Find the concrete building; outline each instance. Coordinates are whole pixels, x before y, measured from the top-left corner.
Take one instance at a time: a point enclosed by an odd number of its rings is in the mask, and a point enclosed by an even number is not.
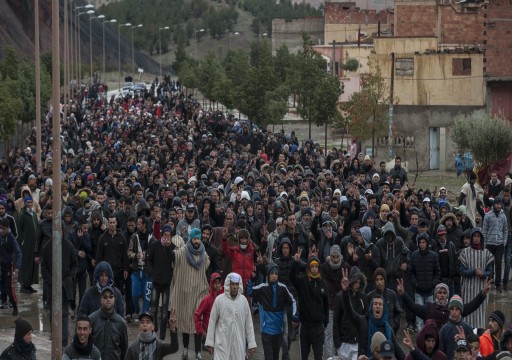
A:
[[[290,53],[294,54],[303,49],[303,33],[305,32],[309,34],[313,42],[318,45],[324,44],[324,18],[320,16],[318,17],[308,17],[301,19],[294,19],[290,21],[276,18],[272,20],[272,52],[275,56],[277,50],[285,44],[290,52]]]

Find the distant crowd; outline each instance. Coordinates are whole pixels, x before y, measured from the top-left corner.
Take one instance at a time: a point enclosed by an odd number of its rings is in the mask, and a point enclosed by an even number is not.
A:
[[[290,347],[297,346],[303,360],[312,352],[315,359],[512,359],[512,327],[502,310],[489,307],[489,292],[504,300],[509,294],[511,247],[511,177],[492,173],[489,183],[476,185],[476,173],[467,172],[467,181],[452,199],[443,184],[432,184],[432,188],[419,189],[411,182],[399,156],[391,169],[359,151],[355,138],[348,149],[324,149],[315,141],[298,139],[293,131],[272,133],[236,116],[205,108],[168,77],[155,81],[150,92],[70,101],[61,111],[61,184],[53,183],[52,117],[58,114],[50,110],[42,125],[42,169],[36,167],[35,128],[23,147],[15,148],[0,163],[0,306],[16,317],[14,342],[0,355],[0,359],[36,359],[36,350],[31,341],[32,325],[19,315],[18,298],[40,297],[44,308],[51,311],[53,214],[58,211],[62,228],[63,359],[162,359],[165,355],[182,351],[182,359],[202,359],[206,351],[219,360],[242,360],[255,353],[259,336],[265,360],[290,359]],[[55,208],[52,189],[60,186],[62,208]],[[139,325],[139,336],[129,339],[127,326]],[[253,329],[253,316],[259,316],[259,330]],[[40,284],[41,294],[32,285]]]

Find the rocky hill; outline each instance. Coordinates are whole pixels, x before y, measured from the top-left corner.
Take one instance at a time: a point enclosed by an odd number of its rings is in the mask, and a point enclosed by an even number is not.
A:
[[[34,57],[34,0],[0,0],[0,57],[3,57],[3,50],[6,45],[11,45],[21,54],[30,59]],[[51,0],[39,0],[40,46],[40,52],[50,51],[52,38],[51,31]],[[105,43],[107,68],[114,70],[118,68],[118,35],[117,28],[113,24],[105,27]],[[93,20],[92,36],[93,52],[93,62],[101,63],[102,53],[102,27],[98,20]],[[83,64],[89,64],[89,19],[85,16],[81,16],[81,55]],[[159,67],[158,63],[145,54],[135,51],[135,64],[150,72],[158,73]],[[131,40],[121,37],[121,62],[131,69]],[[61,35],[63,39],[63,4],[61,0]],[[84,5],[88,3],[79,0],[77,5]],[[61,44],[61,54],[63,49]]]

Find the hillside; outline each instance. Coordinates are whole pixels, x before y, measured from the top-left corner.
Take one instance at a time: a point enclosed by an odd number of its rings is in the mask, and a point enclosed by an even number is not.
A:
[[[34,0],[1,0],[0,5],[0,57],[3,57],[3,50],[6,45],[12,45],[18,53],[30,59],[34,58]],[[51,50],[51,0],[40,0],[39,18],[40,26],[40,51],[45,52]],[[118,68],[118,37],[117,28],[105,26],[105,43],[107,68],[113,70]],[[93,24],[99,20],[93,20],[92,36],[93,52],[93,60],[96,64],[95,68],[100,69],[102,54],[102,27],[98,24]],[[89,20],[82,15],[81,20],[81,49],[82,64],[89,64]],[[158,63],[146,54],[136,51],[134,55],[136,64],[151,72],[158,73]],[[131,40],[121,37],[121,62],[126,64],[126,68],[131,68]],[[63,37],[63,20],[61,16],[61,40]],[[77,1],[82,5],[87,2]],[[63,50],[61,45],[61,55]]]

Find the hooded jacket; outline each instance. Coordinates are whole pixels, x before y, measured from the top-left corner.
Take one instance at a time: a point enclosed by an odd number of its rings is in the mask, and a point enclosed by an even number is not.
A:
[[[380,253],[380,266],[386,270],[387,277],[389,282],[396,280],[401,274],[400,264],[408,262],[409,250],[405,245],[402,239],[396,236],[395,230],[393,224],[388,221],[384,226],[382,232],[383,234],[383,238],[379,239],[376,245]],[[387,233],[392,233],[393,239],[389,244],[385,239]]]
[[[290,275],[292,266],[295,261],[294,260],[291,253],[292,245],[288,238],[283,238],[280,243],[277,252],[277,257],[274,261],[279,269],[279,282],[280,282],[287,286],[288,290],[292,293],[295,299],[297,299],[297,294],[296,290],[294,286],[290,280]],[[287,257],[283,257],[282,248],[285,243],[290,246],[290,253]]]
[[[297,319],[297,308],[295,300],[293,296],[285,285],[279,282],[270,282],[269,278],[270,272],[273,268],[278,268],[275,263],[270,263],[267,268],[267,281],[256,286],[252,287],[252,281],[248,282],[247,295],[253,297],[259,304],[260,330],[263,334],[272,335],[282,334],[284,331],[284,317],[291,305],[292,311],[292,318]]]
[[[345,308],[343,301],[343,292],[341,291],[336,294],[333,319],[333,339],[336,350],[344,343],[357,344],[358,342],[358,332],[357,327],[353,326],[351,319],[348,312],[349,310]],[[349,278],[349,291],[348,291],[350,302],[353,308],[358,314],[363,315],[367,307],[366,300],[366,296],[364,292],[366,285],[366,278],[362,272],[355,266],[351,268]],[[360,287],[358,291],[354,292],[353,290],[353,285],[356,281],[360,281]]]
[[[439,256],[428,248],[424,250],[419,249],[413,252],[411,256],[410,268],[411,280],[413,286],[416,292],[424,296],[431,295],[434,288],[439,282],[440,277]],[[428,243],[430,239],[426,239]]]
[[[205,295],[194,313],[194,321],[196,332],[196,334],[202,334],[203,332],[207,332],[210,315],[213,304],[217,296],[223,293],[224,290],[221,285],[220,291],[215,292],[213,286],[216,279],[221,279],[221,275],[217,273],[213,273],[210,277],[209,290],[209,294]]]
[[[306,274],[298,274],[298,262],[294,261],[291,268],[290,279],[293,285],[295,286],[298,296],[300,319],[301,324],[306,325],[315,325],[322,324],[326,327],[329,320],[328,295],[327,285],[321,277],[315,278],[311,278]],[[313,259],[320,263],[317,257],[310,257],[307,263],[308,269]]]
[[[424,326],[421,330],[416,337],[416,345],[415,349],[408,354],[406,360],[420,359],[425,358],[420,355],[423,355],[430,359],[435,360],[446,360],[449,358],[443,352],[439,350],[439,332],[437,328],[434,320],[430,319],[425,322]],[[427,337],[433,337],[435,340],[435,345],[434,350],[431,354],[427,354],[425,348],[425,341]]]
[[[78,309],[78,314],[88,316],[101,307],[101,285],[99,279],[100,275],[104,272],[108,275],[109,280],[105,286],[111,286],[114,290],[116,306],[116,312],[124,318],[124,311],[123,296],[119,289],[114,286],[114,278],[111,266],[107,262],[103,261],[96,264],[95,271],[94,269],[93,278],[96,283],[85,291]]]
[[[255,250],[252,242],[249,241],[245,250],[241,249],[239,244],[235,246],[229,246],[227,240],[228,239],[222,239],[222,250],[225,255],[231,260],[231,271],[239,274],[242,278],[244,287],[247,287],[247,284],[252,275],[253,268],[255,263],[254,258]]]
[[[462,241],[463,233],[458,225],[458,221],[456,217],[452,212],[447,212],[440,220],[440,224],[446,226],[445,223],[447,219],[451,219],[454,225],[450,228],[446,227],[447,233],[446,235],[447,241],[451,241],[455,246],[456,249],[458,250],[462,248]]]
[[[328,256],[325,263],[322,264],[320,269],[322,277],[327,284],[328,294],[329,309],[334,311],[335,304],[335,300],[336,294],[340,292],[341,290],[342,269],[350,269],[350,267],[344,260],[341,256],[339,267],[336,269],[331,266],[330,256]]]

